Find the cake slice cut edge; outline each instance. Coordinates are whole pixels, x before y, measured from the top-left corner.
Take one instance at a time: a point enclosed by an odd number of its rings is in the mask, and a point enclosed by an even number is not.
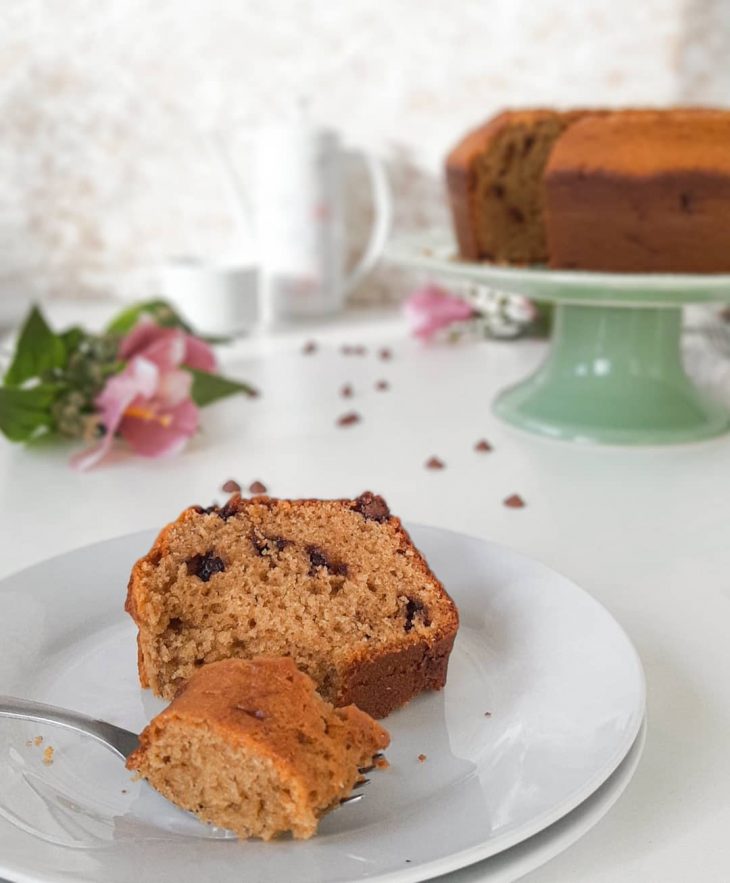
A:
[[[295,839],[306,839],[315,834],[320,817],[350,794],[361,775],[358,768],[368,766],[389,744],[388,732],[357,707],[335,708],[316,693],[314,683],[287,658],[259,658],[252,660],[229,659],[203,666],[188,682],[173,702],[150,722],[141,735],[139,747],[128,758],[127,765],[172,803],[197,815],[203,821],[232,831],[240,838],[258,837],[267,840],[290,831]]]
[[[445,684],[449,658],[458,627],[458,610],[397,518],[392,516],[383,498],[368,492],[355,499],[323,500],[283,500],[267,497],[233,497],[222,507],[190,507],[161,532],[149,553],[137,562],[130,578],[126,608],[138,625],[138,664],[141,683],[169,700],[201,665],[229,657],[292,656],[298,667],[312,677],[323,697],[338,706],[354,704],[375,717],[383,717],[424,690],[440,689]]]

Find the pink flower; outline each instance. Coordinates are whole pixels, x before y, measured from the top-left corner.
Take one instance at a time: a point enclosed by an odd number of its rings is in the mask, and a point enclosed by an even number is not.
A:
[[[435,284],[428,284],[413,292],[404,303],[404,312],[409,321],[413,334],[425,340],[430,340],[441,330],[456,322],[464,321],[475,315],[475,311],[467,302]]]
[[[216,360],[212,349],[203,341],[178,329],[161,327],[149,318],[143,317],[127,336],[121,341],[118,353],[119,359],[127,361],[138,355],[144,356],[156,362],[158,353],[169,353],[175,366],[184,365],[197,370],[212,372],[216,367]]]
[[[199,413],[190,396],[192,375],[178,367],[183,363],[194,367],[211,364],[212,354],[207,347],[189,336],[171,329],[156,329],[173,333],[152,334],[144,327],[145,336],[138,332],[139,326],[123,342],[119,352],[130,359],[123,371],[111,377],[95,401],[105,434],[99,443],[72,457],[72,465],[79,470],[86,470],[97,464],[110,450],[116,435],[123,437],[137,454],[148,457],[168,456],[180,451],[198,428]]]

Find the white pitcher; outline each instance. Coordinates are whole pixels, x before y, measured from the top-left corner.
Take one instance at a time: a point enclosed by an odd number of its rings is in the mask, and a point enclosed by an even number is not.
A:
[[[357,152],[368,170],[373,196],[374,220],[367,246],[356,265],[349,273],[345,272],[344,192],[342,175],[345,158],[356,152],[344,150],[335,131],[302,123],[293,123],[261,127],[250,133],[250,175],[247,185],[243,185],[228,156],[216,139],[212,144],[241,228],[251,229],[260,276],[260,314],[265,323],[309,316],[324,316],[339,311],[347,295],[375,265],[384,248],[391,227],[392,207],[389,185],[382,164],[372,156]]]

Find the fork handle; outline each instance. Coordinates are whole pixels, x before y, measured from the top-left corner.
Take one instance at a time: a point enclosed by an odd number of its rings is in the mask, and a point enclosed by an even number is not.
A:
[[[111,747],[124,758],[137,746],[137,735],[111,724],[71,710],[15,697],[0,695],[0,718],[9,718],[54,724],[86,734]]]

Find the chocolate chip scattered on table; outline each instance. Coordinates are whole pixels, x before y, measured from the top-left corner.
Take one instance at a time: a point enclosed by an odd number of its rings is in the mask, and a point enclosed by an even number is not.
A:
[[[425,464],[425,468],[432,470],[441,470],[445,468],[446,464],[440,458],[436,456],[432,456],[427,460]]]
[[[356,412],[352,411],[340,416],[337,420],[337,425],[341,427],[348,427],[359,423],[362,419],[360,415]]]
[[[503,500],[503,505],[509,508],[523,508],[527,505],[524,500],[520,495],[516,494],[512,494]]]

